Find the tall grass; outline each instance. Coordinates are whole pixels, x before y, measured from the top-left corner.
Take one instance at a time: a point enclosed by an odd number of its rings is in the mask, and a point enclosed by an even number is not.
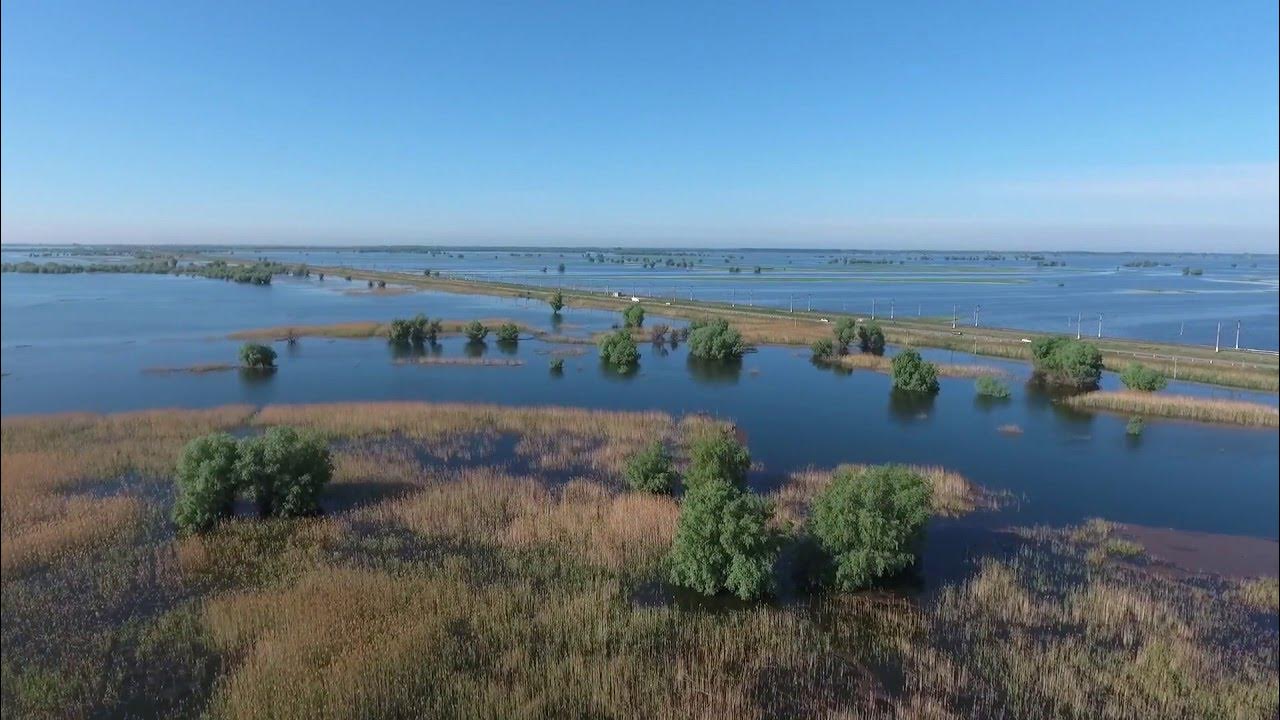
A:
[[[994,498],[986,493],[962,475],[939,466],[911,465],[911,469],[921,474],[930,484],[933,490],[932,500],[934,513],[941,516],[954,517],[966,514],[994,502]],[[855,464],[843,464],[832,470],[809,469],[789,474],[787,482],[769,495],[776,508],[776,517],[779,521],[801,524],[807,519],[812,500],[829,485],[835,473],[846,470],[856,472],[868,466]]]
[[[1127,391],[1098,391],[1068,397],[1062,401],[1074,408],[1106,411],[1134,415],[1156,416],[1214,423],[1223,423],[1267,427],[1280,427],[1280,411],[1275,407],[1253,402]]]

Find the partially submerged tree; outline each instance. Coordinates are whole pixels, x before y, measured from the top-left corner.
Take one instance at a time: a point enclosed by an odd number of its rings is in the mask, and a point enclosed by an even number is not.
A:
[[[636,366],[640,355],[628,330],[620,329],[601,338],[599,344],[601,358],[608,364],[622,372]]]
[[[254,369],[269,369],[274,368],[277,354],[273,348],[260,344],[246,343],[239,349],[239,358],[242,366]]]
[[[730,326],[726,319],[715,318],[709,320],[692,322],[689,338],[689,352],[692,357],[710,360],[725,360],[740,359],[746,351],[747,347],[738,331]]]
[[[937,378],[937,369],[934,364],[923,359],[915,349],[905,349],[893,358],[891,365],[892,377],[892,384],[894,388],[911,392],[930,393],[935,393],[939,391],[939,384]]]
[[[624,323],[626,327],[642,327],[645,316],[645,311],[642,305],[634,304],[625,309],[623,312]]]
[[[1154,392],[1164,389],[1167,385],[1167,379],[1161,372],[1138,363],[1134,362],[1128,364],[1120,374],[1120,380],[1127,389],[1144,392]]]
[[[976,379],[975,384],[976,393],[980,396],[998,399],[1008,398],[1011,393],[1007,384],[997,377],[990,375],[985,375]]]
[[[1064,337],[1041,337],[1032,342],[1031,349],[1034,369],[1037,376],[1050,383],[1083,389],[1096,388],[1100,381],[1103,368],[1103,362],[1101,354],[1097,347],[1091,343]]]
[[[474,320],[465,326],[464,333],[470,342],[476,343],[481,342],[487,337],[489,330],[478,320]]]
[[[859,335],[856,321],[852,318],[845,317],[840,319],[833,330],[836,351],[842,355],[847,354],[851,345],[858,340]]]
[[[915,562],[925,526],[931,512],[932,487],[924,477],[905,466],[887,465],[863,469],[845,469],[837,472],[828,486],[814,500],[811,519],[811,530],[819,545],[829,555],[832,571],[829,580],[837,589],[848,591],[865,588],[881,578],[900,572]]]
[[[558,314],[565,306],[563,294],[561,290],[557,289],[549,298],[548,302],[553,311],[553,314]]]
[[[508,345],[517,343],[519,339],[519,328],[516,324],[508,322],[500,326],[496,332],[497,341]]]
[[[863,352],[869,352],[876,355],[883,355],[886,343],[885,336],[882,327],[876,321],[871,321],[858,327],[857,332],[858,340],[860,348]]]
[[[836,346],[832,339],[828,338],[821,338],[811,343],[811,352],[813,359],[820,360],[831,360],[836,354]]]

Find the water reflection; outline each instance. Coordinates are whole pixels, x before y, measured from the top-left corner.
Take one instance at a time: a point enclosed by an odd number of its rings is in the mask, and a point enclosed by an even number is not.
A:
[[[1076,409],[1060,401],[1063,399],[1080,393],[1080,391],[1046,383],[1034,376],[1026,383],[1024,397],[1027,405],[1031,410],[1040,411],[1048,409],[1062,427],[1078,435],[1090,431],[1095,417],[1093,413]]]
[[[620,368],[611,364],[601,357],[597,365],[601,377],[609,381],[615,381],[628,382],[633,380],[640,375],[640,368],[639,363],[634,364],[625,368]]]
[[[890,418],[902,424],[908,424],[928,420],[932,412],[936,398],[936,394],[905,391],[897,389],[892,389],[889,394],[889,404]]]
[[[269,382],[276,375],[277,368],[257,368],[241,367],[238,374],[241,381],[245,386],[259,386]]]
[[[1011,397],[994,397],[989,395],[975,394],[973,404],[975,409],[984,412],[989,412],[994,409],[1007,406],[1011,403]]]
[[[697,358],[688,355],[686,365],[692,378],[702,384],[729,385],[736,384],[739,380],[743,364],[741,359],[717,361]]]
[[[477,358],[481,357],[486,353],[488,348],[487,343],[481,340],[466,342],[463,346],[464,355],[469,358]]]
[[[401,361],[406,360],[410,361],[429,356],[439,356],[443,351],[443,347],[438,343],[388,343],[389,352],[394,360]]]
[[[496,346],[499,352],[505,355],[515,355],[518,351],[518,342],[514,341],[504,341],[500,340],[496,342]]]

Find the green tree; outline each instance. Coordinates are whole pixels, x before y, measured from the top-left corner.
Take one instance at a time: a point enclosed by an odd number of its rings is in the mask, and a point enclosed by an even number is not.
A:
[[[732,431],[718,429],[707,433],[694,440],[689,449],[689,465],[685,478],[685,486],[689,487],[714,480],[723,480],[738,488],[745,488],[748,473],[751,463],[749,452],[735,437]]]
[[[975,382],[976,393],[981,396],[1001,399],[1009,397],[1011,393],[1009,388],[1006,383],[994,376],[985,375],[978,378]]]
[[[563,293],[558,288],[550,297],[548,301],[550,306],[553,310],[553,314],[558,314],[565,306]]]
[[[601,338],[599,344],[601,358],[607,363],[620,371],[624,371],[633,367],[638,363],[639,353],[634,341],[628,331],[620,329]]]
[[[1164,389],[1167,385],[1167,379],[1163,374],[1156,370],[1136,362],[1128,364],[1120,374],[1120,378],[1125,387],[1131,390],[1146,392],[1152,392]]]
[[[730,326],[726,319],[716,318],[705,321],[696,321],[690,325],[692,329],[689,338],[689,352],[694,357],[710,360],[718,360],[741,359],[747,348],[739,332]]]
[[[566,267],[564,263],[559,263],[557,269],[559,273],[564,273],[566,269]]]
[[[172,517],[181,532],[202,532],[211,528],[219,521],[231,515],[238,487],[238,480],[235,467],[239,451],[236,440],[226,433],[216,433],[194,439],[185,446],[177,466],[175,476],[177,495]]]
[[[814,500],[810,527],[820,546],[830,557],[833,571],[832,582],[840,590],[850,591],[867,587],[878,579],[902,571],[915,561],[918,546],[931,511],[932,489],[926,478],[904,466],[886,465],[859,470],[847,469],[837,471],[830,484]]]
[[[476,343],[481,342],[487,337],[489,330],[479,320],[474,320],[464,327],[464,333],[470,342]]]
[[[410,322],[400,318],[397,318],[392,320],[388,327],[388,342],[397,345],[406,345],[410,343],[412,334],[412,326]]]
[[[651,444],[635,453],[627,460],[624,475],[630,488],[635,491],[659,494],[670,494],[674,487],[677,476],[669,453],[661,440],[654,440]]]
[[[1145,429],[1145,419],[1141,416],[1132,416],[1128,421],[1126,425],[1126,434],[1130,436],[1137,437],[1142,435]]]
[[[623,312],[624,323],[626,327],[639,327],[643,325],[645,314],[644,308],[638,304],[633,304],[625,309]]]
[[[713,595],[727,591],[745,601],[762,597],[773,589],[773,567],[777,553],[777,544],[769,528],[772,509],[768,503],[724,480],[714,480],[690,487],[684,498],[669,560],[670,578],[674,584],[689,588],[705,595]]]
[[[851,345],[859,339],[858,327],[854,319],[845,317],[839,320],[833,330],[836,348],[841,355],[847,354]]]
[[[564,358],[553,358],[549,363],[549,369],[552,374],[556,374],[558,375],[563,373],[564,365]]]
[[[512,344],[517,343],[519,339],[519,327],[513,323],[504,323],[496,330],[496,337],[499,343]]]
[[[934,364],[924,360],[915,349],[905,349],[893,358],[891,365],[892,369],[892,387],[902,390],[914,392],[935,393],[939,391],[939,384],[937,378],[937,369]]]
[[[869,352],[875,355],[883,355],[886,343],[885,336],[882,327],[876,321],[871,321],[858,327],[857,333],[860,349],[864,352]]]
[[[329,450],[323,438],[315,434],[302,434],[293,428],[283,426],[268,429],[264,434],[242,441],[235,466],[239,484],[257,503],[260,515],[264,517],[303,517],[319,512],[319,495],[331,478],[333,466]]]
[[[811,346],[812,358],[819,360],[828,360],[834,357],[836,353],[835,344],[831,338],[822,338],[813,342]]]
[[[239,349],[239,357],[241,364],[245,367],[256,369],[267,369],[274,368],[277,354],[274,349],[266,345],[246,343]]]
[[[1031,349],[1034,369],[1037,376],[1051,383],[1079,388],[1092,388],[1097,386],[1101,378],[1103,363],[1101,354],[1097,347],[1091,343],[1064,337],[1041,337],[1032,342]]]

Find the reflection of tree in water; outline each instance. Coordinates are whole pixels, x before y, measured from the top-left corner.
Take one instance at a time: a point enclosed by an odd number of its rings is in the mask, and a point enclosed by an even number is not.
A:
[[[691,377],[697,382],[704,384],[736,384],[739,380],[742,368],[742,359],[722,360],[707,360],[690,356],[687,359],[687,364]]]
[[[442,345],[434,343],[389,343],[388,347],[394,360],[413,360],[429,356],[439,356],[443,350]]]
[[[613,381],[628,382],[639,376],[639,362],[626,368],[620,368],[609,363],[605,359],[601,358],[598,364],[601,376],[608,381]]]
[[[1009,405],[1011,401],[1011,397],[994,397],[989,395],[975,394],[974,401],[974,408],[980,411],[989,411],[993,409]]]
[[[242,383],[247,386],[255,386],[262,385],[270,381],[274,376],[276,372],[277,368],[258,368],[242,367],[239,371],[239,376]]]
[[[481,357],[486,353],[488,348],[487,343],[481,340],[469,341],[464,344],[463,349],[466,357],[473,358],[477,358]]]
[[[515,355],[518,350],[518,342],[511,342],[497,341],[496,345],[500,353],[507,355]]]
[[[932,412],[937,395],[931,393],[913,392],[894,389],[890,391],[889,409],[891,418],[903,424],[908,424],[927,419]]]
[[[835,375],[842,376],[848,376],[853,374],[853,369],[836,362],[831,362],[818,358],[810,357],[810,364],[820,370],[828,371]]]
[[[1068,388],[1045,382],[1036,376],[1027,382],[1024,397],[1029,409],[1041,411],[1048,409],[1065,429],[1085,432],[1090,430],[1095,417],[1092,413],[1074,408],[1058,401],[1064,398],[1079,394],[1080,390]]]
[[[564,321],[563,316],[557,313],[553,313],[550,318],[549,324],[552,331],[558,333]]]

